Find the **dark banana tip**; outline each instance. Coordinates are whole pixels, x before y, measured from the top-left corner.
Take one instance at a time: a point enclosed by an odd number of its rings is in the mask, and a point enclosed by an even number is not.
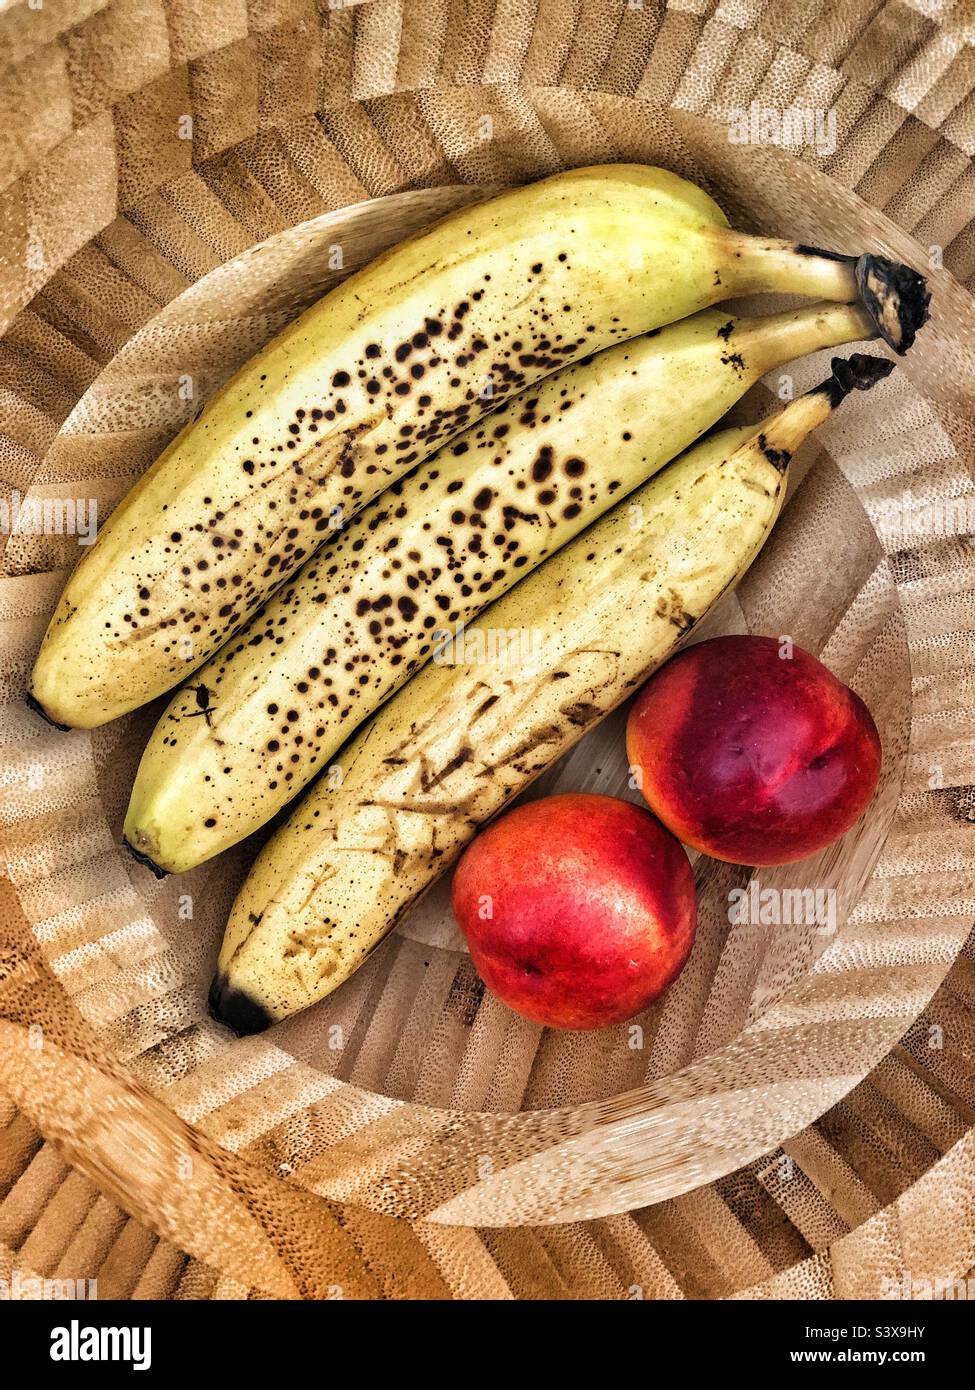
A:
[[[168,871],[162,868],[146,854],[135,847],[125,838],[124,843],[131,856],[138,862],[151,870],[157,879],[162,879],[167,876]]]
[[[54,728],[60,731],[70,731],[71,726],[60,723],[52,718],[32,693],[27,692],[24,697],[25,703],[30,710],[38,715]]]
[[[913,344],[917,333],[930,317],[929,308],[931,295],[924,277],[908,266],[871,254],[864,254],[856,261],[856,279],[861,301],[873,319],[878,332],[885,342],[898,354],[905,354]]]
[[[889,359],[867,354],[854,353],[848,358],[834,357],[831,362],[832,376],[813,389],[828,396],[832,406],[837,407],[852,390],[869,390],[879,381],[889,376],[895,365]]]
[[[274,1021],[263,1007],[245,992],[230,986],[225,976],[217,974],[212,982],[208,996],[208,1012],[215,1021],[231,1029],[238,1037],[250,1035],[265,1031]]]

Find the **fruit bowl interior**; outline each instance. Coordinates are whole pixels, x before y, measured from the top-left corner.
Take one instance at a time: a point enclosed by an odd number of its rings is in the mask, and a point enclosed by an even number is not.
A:
[[[172,1113],[297,1186],[389,1213],[472,1225],[578,1220],[673,1196],[744,1164],[810,1123],[870,1070],[903,1033],[942,980],[970,927],[958,905],[960,812],[955,783],[964,718],[948,634],[961,620],[937,602],[954,567],[973,568],[961,522],[928,503],[966,492],[973,368],[969,301],[905,234],[837,185],[784,152],[725,144],[705,122],[620,99],[602,113],[615,127],[617,157],[661,163],[708,186],[736,226],[839,250],[876,250],[929,272],[935,312],[914,353],[870,395],[853,399],[800,453],[785,514],[751,572],[693,634],[756,632],[789,639],[814,653],[868,702],[886,753],[881,783],[867,814],[838,844],[803,862],[758,872],[698,857],[699,933],[689,965],[666,997],[633,1022],[599,1032],[559,1033],[527,1023],[483,990],[449,910],[449,871],[353,977],[325,1002],[257,1037],[237,1040],[207,1017],[204,1003],[228,909],[256,850],[251,840],[188,875],[156,882],[119,844],[128,791],[160,703],[91,733],[55,733],[19,714],[24,772],[53,790],[40,809],[25,796],[13,859],[18,900],[69,1004],[109,1051]],[[102,518],[216,386],[316,296],[381,250],[461,203],[545,171],[495,143],[473,176],[364,201],[283,228],[198,279],[125,339],[71,412],[48,453],[33,493],[96,499]],[[640,798],[628,783],[621,709],[529,788],[530,798],[566,789]],[[73,538],[15,535],[6,546],[7,575],[35,577],[22,662],[28,661],[75,553]],[[804,920],[729,922],[729,893],[756,878],[759,888],[812,890]],[[828,375],[829,352],[782,369],[749,394],[735,416],[752,421]],[[567,164],[590,162],[567,139],[559,157]]]

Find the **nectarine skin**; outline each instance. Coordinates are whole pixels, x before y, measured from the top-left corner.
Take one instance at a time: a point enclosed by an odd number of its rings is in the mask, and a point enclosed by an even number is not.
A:
[[[845,833],[860,817],[875,792],[881,768],[881,741],[872,716],[863,701],[808,652],[793,646],[789,656],[775,638],[746,635],[718,638],[695,645],[678,654],[648,681],[632,707],[627,728],[627,753],[649,807],[685,843],[721,860],[758,866],[788,863],[815,853]]]
[[[513,1009],[534,1022],[560,1029],[593,1029],[618,1023],[640,1012],[674,981],[690,953],[696,929],[696,897],[692,872],[684,848],[643,808],[611,797],[587,794],[566,794],[541,799],[512,810],[490,825],[468,848],[456,869],[452,893],[453,911],[465,935],[474,964],[489,988]]]

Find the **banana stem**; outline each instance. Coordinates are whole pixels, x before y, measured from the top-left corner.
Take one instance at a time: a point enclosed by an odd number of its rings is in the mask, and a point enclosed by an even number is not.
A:
[[[761,317],[746,317],[736,320],[734,331],[729,336],[729,350],[740,353],[749,364],[762,374],[784,363],[816,351],[878,336],[878,330],[874,319],[860,303],[823,303]]]
[[[857,258],[799,245],[789,240],[757,237],[725,228],[715,228],[713,234],[722,244],[722,259],[728,266],[720,272],[731,294],[743,294],[768,291],[799,294],[836,302],[854,302],[859,296],[856,272]]]
[[[797,447],[830,416],[852,390],[868,390],[892,371],[894,365],[890,360],[863,354],[853,354],[849,359],[833,358],[832,375],[818,386],[789,404],[776,416],[764,423],[754,439],[765,458],[780,472],[785,472]]]
[[[771,291],[800,294],[836,302],[860,302],[874,322],[876,334],[901,355],[914,343],[916,333],[928,319],[930,295],[923,277],[911,268],[868,253],[854,258],[778,239],[755,238],[727,229],[715,229],[711,234],[721,243],[722,282],[729,295]]]

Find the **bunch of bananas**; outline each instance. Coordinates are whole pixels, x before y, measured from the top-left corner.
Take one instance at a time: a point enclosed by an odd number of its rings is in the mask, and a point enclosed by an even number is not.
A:
[[[631,691],[747,569],[777,517],[790,453],[853,387],[869,386],[891,362],[858,356],[760,428],[701,437],[767,371],[811,350],[877,337],[903,353],[926,318],[927,293],[917,273],[874,256],[848,257],[735,232],[705,192],[662,169],[619,165],[570,171],[456,213],[378,259],[312,307],[239,372],[173,442],[120,505],[68,582],[37,657],[28,700],[54,724],[93,728],[182,684],[161,716],[138,769],[124,828],[128,845],[158,873],[186,871],[254,832],[329,767],[257,859],[231,913],[210,1006],[239,1032],[254,1031],[328,994],[347,978],[488,817]],[[528,629],[544,633],[544,652],[514,668],[474,640],[474,660],[443,661],[449,639]],[[796,292],[820,302],[768,317],[740,318],[712,306],[754,291]]]

